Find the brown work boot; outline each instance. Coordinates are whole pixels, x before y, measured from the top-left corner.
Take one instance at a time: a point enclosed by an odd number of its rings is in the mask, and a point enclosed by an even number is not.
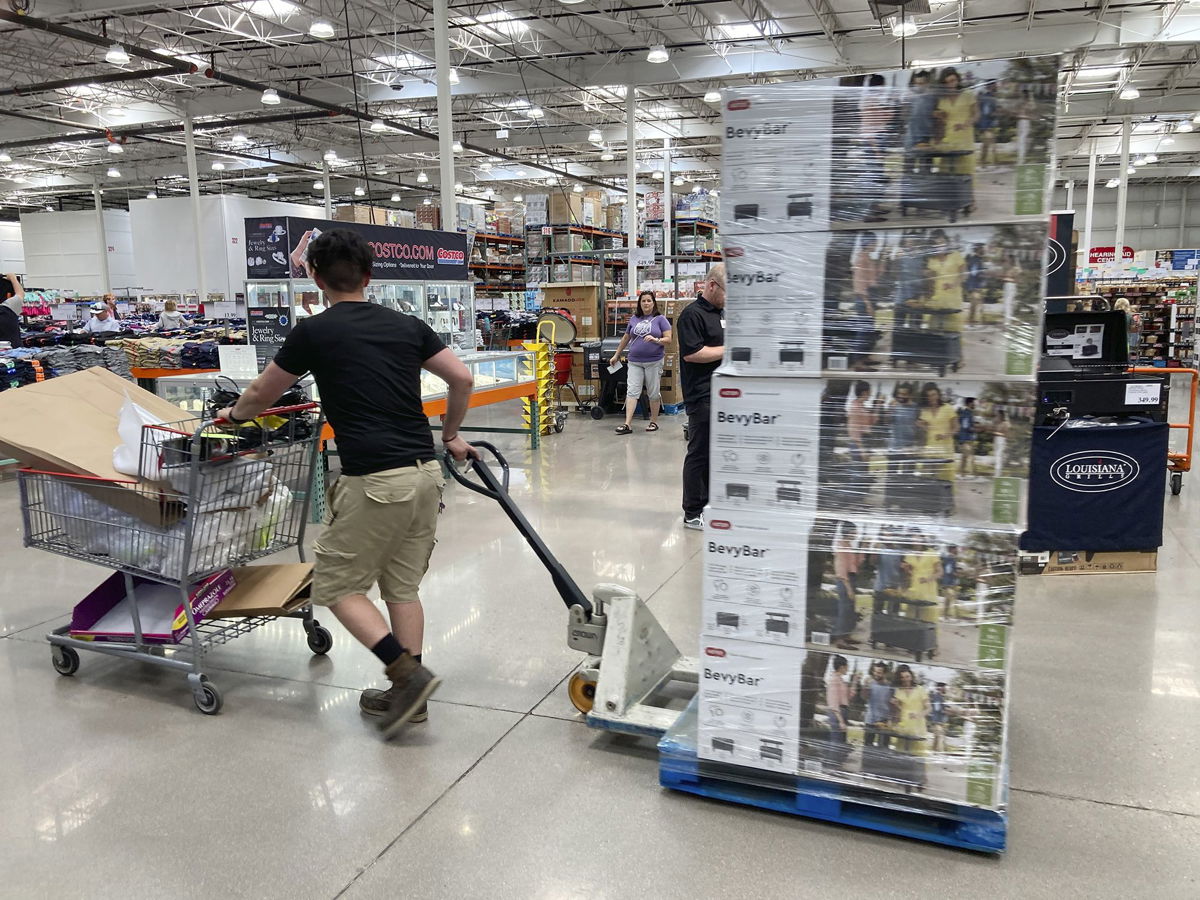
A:
[[[440,685],[441,679],[415,660],[407,651],[384,670],[393,685],[387,692],[391,697],[387,711],[382,714],[379,728],[386,740],[393,739],[420,711],[422,706]]]
[[[391,704],[391,691],[368,688],[361,692],[359,704],[361,712],[367,715],[376,716],[381,716],[387,713]],[[426,722],[428,718],[428,712],[427,703],[422,703],[419,709],[409,720],[409,724],[418,724]]]

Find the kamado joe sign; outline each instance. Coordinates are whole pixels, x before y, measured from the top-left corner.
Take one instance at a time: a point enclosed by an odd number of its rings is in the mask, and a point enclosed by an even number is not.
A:
[[[422,281],[465,281],[468,277],[466,236],[454,233],[377,225],[288,217],[264,217],[245,219],[248,278],[254,279],[307,278],[304,264],[308,243],[325,232],[335,229],[344,229],[357,233],[369,243],[374,255],[372,277],[376,279]]]

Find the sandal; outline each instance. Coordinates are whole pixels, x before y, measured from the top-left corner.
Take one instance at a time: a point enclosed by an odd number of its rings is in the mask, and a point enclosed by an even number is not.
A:
[[[655,432],[659,430],[659,427],[657,423],[651,422],[647,427],[647,432]]]
[[[632,430],[629,426],[622,424],[615,429],[615,433],[619,435],[626,435],[631,434]]]

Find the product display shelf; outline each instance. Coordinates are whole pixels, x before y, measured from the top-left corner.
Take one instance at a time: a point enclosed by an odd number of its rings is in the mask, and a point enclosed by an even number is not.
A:
[[[663,787],[712,799],[905,837],[956,848],[997,855],[1006,849],[1008,817],[1003,813],[937,801],[926,801],[908,796],[899,802],[890,802],[888,794],[839,786],[831,782],[790,775],[780,775],[697,758],[697,703],[695,699],[659,742],[659,780]]]

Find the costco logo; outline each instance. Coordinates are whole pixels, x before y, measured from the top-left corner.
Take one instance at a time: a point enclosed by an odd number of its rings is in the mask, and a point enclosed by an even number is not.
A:
[[[739,111],[749,109],[751,106],[751,101],[747,99],[736,99],[728,102],[726,108],[731,111]]]
[[[724,256],[727,258],[743,258],[745,253],[744,249],[735,247],[728,247],[724,249]]]
[[[710,520],[708,524],[714,529],[723,530],[728,530],[731,528],[731,524],[727,521],[723,520]]]
[[[718,658],[726,658],[726,651],[720,648],[712,647],[705,647],[705,654],[708,656]]]
[[[721,388],[719,391],[719,396],[723,398],[740,398],[742,394],[741,390],[737,388]]]
[[[465,253],[462,251],[451,250],[439,248],[437,252],[437,262],[442,263],[456,265],[465,265]]]

